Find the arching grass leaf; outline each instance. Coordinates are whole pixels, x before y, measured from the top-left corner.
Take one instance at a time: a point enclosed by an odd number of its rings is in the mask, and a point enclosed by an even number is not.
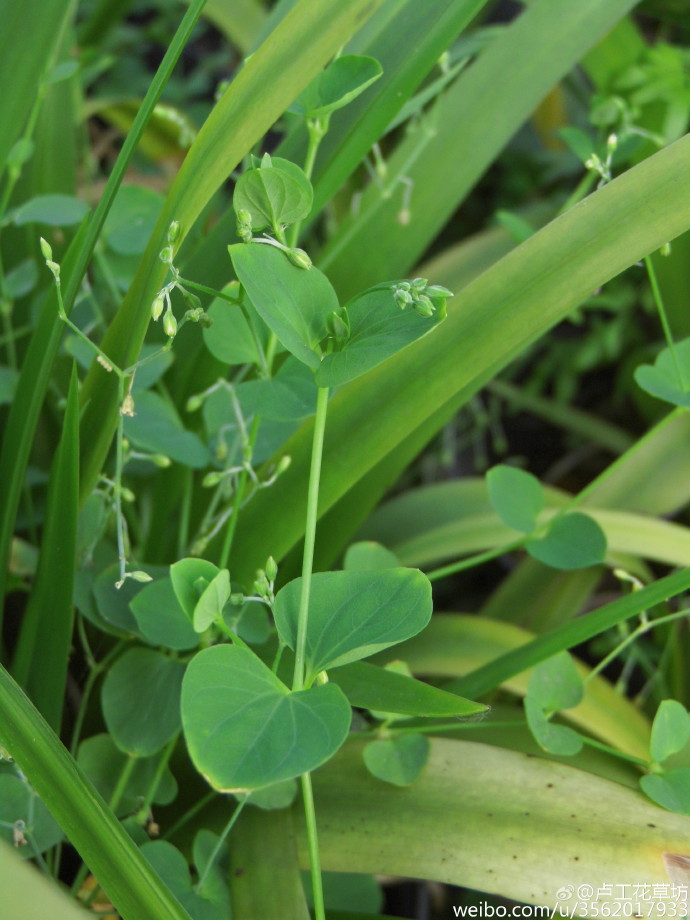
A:
[[[219,645],[200,652],[189,664],[182,688],[182,720],[185,737],[191,758],[197,768],[214,788],[224,792],[247,792],[298,776],[314,769],[330,758],[344,741],[350,727],[351,710],[341,690],[332,683],[293,693],[249,650],[235,646]]]
[[[345,571],[318,573],[312,577],[308,626],[306,638],[306,658],[308,670],[313,674],[325,669],[353,662],[419,633],[428,624],[432,611],[431,585],[426,577],[417,569],[395,568],[375,571]],[[294,650],[302,579],[292,581],[278,592],[273,610],[279,636]]]

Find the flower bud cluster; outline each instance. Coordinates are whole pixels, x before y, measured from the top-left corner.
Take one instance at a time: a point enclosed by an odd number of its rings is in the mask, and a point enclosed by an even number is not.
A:
[[[438,306],[444,303],[450,297],[454,296],[452,292],[443,286],[429,284],[427,279],[419,277],[412,280],[398,282],[393,288],[393,297],[399,308],[403,311],[409,304],[421,316],[425,318],[431,318],[435,313]]]

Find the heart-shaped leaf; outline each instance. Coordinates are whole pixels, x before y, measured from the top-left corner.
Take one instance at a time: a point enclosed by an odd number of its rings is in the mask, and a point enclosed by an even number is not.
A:
[[[430,582],[420,570],[405,568],[373,571],[340,571],[315,574],[312,579],[306,645],[306,658],[308,670],[312,676],[322,670],[355,661],[416,635],[428,624],[433,608]],[[294,650],[302,579],[298,577],[278,592],[274,607],[274,616],[280,637]]]
[[[528,726],[536,740],[544,750],[554,754],[569,756],[579,753],[583,745],[581,737],[578,733],[569,727],[551,723],[549,719],[554,712],[571,708],[579,704],[582,699],[584,690],[582,680],[570,655],[566,652],[562,652],[542,662],[535,667],[530,678],[526,697],[524,702]]]
[[[180,725],[179,704],[182,679],[185,669],[185,665],[151,649],[135,648],[127,650],[115,663],[106,676],[102,690],[102,707],[107,728],[119,749],[133,756],[146,757],[155,754],[175,735]]]
[[[532,533],[537,525],[537,518],[544,505],[544,494],[540,481],[531,474],[518,468],[500,464],[489,470],[486,479],[490,503],[504,524],[508,527],[526,533]]]
[[[545,751],[562,756],[573,756],[580,752],[583,746],[582,738],[577,732],[566,726],[554,724],[547,719],[541,706],[536,701],[525,698],[525,711],[528,725],[536,741]]]
[[[343,564],[343,568],[348,571],[377,570],[394,568],[400,565],[399,559],[393,553],[380,543],[373,541],[361,541],[351,545],[346,551]]]
[[[642,365],[637,368],[634,375],[636,383],[644,390],[653,396],[677,406],[690,407],[690,337],[675,344],[673,352],[667,347],[659,353],[653,365]]]
[[[142,845],[141,852],[167,885],[193,920],[222,920],[226,915],[220,906],[205,897],[193,887],[188,865],[184,856],[169,841],[147,841]]]
[[[391,739],[375,740],[366,745],[363,752],[364,763],[371,774],[381,780],[399,786],[408,786],[417,779],[429,758],[430,746],[428,738],[422,734],[411,733]]]
[[[186,650],[196,647],[200,639],[176,598],[170,577],[151,582],[146,585],[134,596],[129,605],[142,636],[150,643],[178,650]]]
[[[253,331],[239,302],[234,304],[220,298],[215,298],[206,312],[212,321],[211,325],[203,328],[202,333],[205,344],[212,355],[222,362],[231,365],[250,363],[260,364],[255,335],[263,345],[268,335],[268,331],[262,321],[254,314],[252,318],[255,327]],[[236,280],[222,287],[222,292],[230,296],[240,298],[241,288]],[[245,309],[251,309],[251,305],[243,298]]]
[[[338,299],[327,277],[316,268],[304,269],[292,264],[286,254],[275,247],[267,244],[245,243],[230,246],[229,251],[237,277],[245,288],[254,308],[284,346],[301,361],[314,369],[318,368],[321,362],[320,342],[327,334],[326,318],[338,308]]]
[[[530,556],[556,569],[571,570],[584,568],[602,563],[606,554],[607,544],[605,535],[598,523],[592,518],[582,512],[572,512],[556,518],[544,537],[527,541],[526,548]]]
[[[680,702],[671,699],[662,701],[659,706],[653,722],[650,744],[650,751],[652,762],[661,763],[669,757],[683,749],[690,739],[690,716],[685,708]]]
[[[219,645],[200,652],[189,664],[182,688],[182,724],[191,759],[213,788],[223,792],[248,792],[311,771],[329,759],[344,742],[350,727],[351,710],[341,690],[331,683],[296,692],[291,691],[249,650],[235,646]]]
[[[336,58],[307,88],[289,109],[310,119],[325,116],[351,102],[372,83],[382,75],[381,64],[375,59],[368,56],[351,54]]]
[[[205,560],[193,557],[188,557],[173,564],[170,568],[170,577],[175,594],[179,603],[189,620],[193,620],[196,607],[203,592],[220,571],[214,564]]]
[[[347,303],[345,308],[349,319],[350,333],[341,350],[325,356],[317,371],[316,378],[318,385],[324,387],[339,386],[356,378],[378,365],[431,331],[445,319],[445,302],[442,298],[437,301],[437,308],[431,317],[421,316],[410,304],[401,310],[394,298],[395,283],[375,287],[357,296]]]

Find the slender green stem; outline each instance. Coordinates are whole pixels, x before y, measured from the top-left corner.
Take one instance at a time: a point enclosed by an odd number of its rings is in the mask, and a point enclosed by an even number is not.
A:
[[[301,776],[301,783],[305,816],[311,876],[315,920],[325,920],[325,912],[317,829],[315,807],[310,773],[306,773]]]
[[[319,388],[317,398],[307,502],[307,510],[302,571],[302,579],[297,628],[296,653],[293,681],[293,690],[303,690],[305,679],[305,649],[316,530],[320,476],[329,391],[328,388]]]
[[[217,798],[217,794],[214,790],[204,796],[179,818],[161,837],[162,840],[168,840],[172,837],[201,810],[212,801]]]
[[[233,501],[232,512],[225,535],[223,546],[219,562],[220,568],[226,568],[229,560],[240,511],[249,476],[249,472],[246,466],[240,475]],[[249,458],[246,462],[251,462],[251,456],[258,431],[260,420],[259,416],[255,416],[248,436],[247,451]]]
[[[594,677],[600,673],[629,645],[635,641],[640,637],[658,626],[684,618],[687,618],[690,614],[690,607],[685,609],[648,621],[642,623],[637,627],[627,636],[587,674],[584,680],[585,684]]]
[[[591,747],[604,752],[610,755],[644,768],[648,768],[648,762],[635,756],[613,748],[606,744],[584,735],[580,735],[584,744]]]
[[[686,390],[686,383],[669,323],[657,277],[651,258],[648,256],[643,260],[648,274],[653,295],[662,326],[664,334],[674,365],[680,386],[682,390]]]
[[[312,177],[316,156],[320,145],[327,132],[329,119],[308,119],[306,123],[308,134],[308,145],[305,159],[304,172],[308,179]],[[302,225],[302,221],[297,221],[290,230],[290,246],[295,247],[298,241]]]
[[[530,538],[530,535],[525,535],[517,540],[469,557],[436,569],[427,574],[428,579],[433,582],[434,581],[479,565],[519,548]]]
[[[249,795],[238,803],[231,817],[219,838],[195,887],[197,893],[201,892],[204,883],[220,851],[222,846],[249,800]]]
[[[141,806],[137,815],[137,819],[141,824],[145,823],[148,817],[156,794],[164,772],[169,762],[180,736],[180,732],[178,731],[164,749],[157,763],[156,768]]]
[[[199,283],[191,281],[180,276],[178,280],[184,286],[208,295],[216,299],[221,299],[234,305],[240,305],[238,298],[226,293]]]

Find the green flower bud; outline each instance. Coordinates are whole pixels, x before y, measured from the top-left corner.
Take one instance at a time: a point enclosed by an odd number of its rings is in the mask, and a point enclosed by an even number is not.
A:
[[[182,288],[183,299],[190,309],[195,310],[201,310],[201,302],[198,296]]]
[[[120,408],[120,413],[124,416],[130,417],[134,417],[135,413],[135,404],[132,396],[129,392],[125,397]]]
[[[153,581],[152,576],[145,572],[146,571],[139,570],[132,572],[128,573],[130,578],[138,582],[143,583],[147,583]]]
[[[158,321],[163,312],[165,304],[164,298],[159,295],[153,300],[151,307],[151,316],[154,321]]]
[[[219,484],[222,480],[224,475],[222,472],[215,471],[207,473],[202,482],[202,487],[207,488],[213,487]]]
[[[120,490],[121,492],[121,496],[123,500],[129,503],[134,503],[136,499],[134,492],[130,489],[125,487]]]
[[[432,301],[425,295],[420,295],[414,305],[415,310],[421,317],[429,318],[433,316],[435,312],[435,307]]]
[[[276,470],[276,474],[279,475],[283,473],[290,467],[291,463],[291,455],[284,455],[280,460],[277,466]]]
[[[411,284],[412,290],[420,293],[424,291],[428,285],[428,280],[424,278],[419,277],[412,280]]]
[[[266,566],[266,575],[269,581],[271,582],[275,581],[278,572],[278,568],[277,564],[272,556],[270,556],[267,561]]]
[[[165,263],[169,265],[172,261],[173,255],[172,247],[166,246],[160,251],[159,256],[160,260]]]
[[[236,594],[231,594],[230,599],[230,603],[235,606],[240,606],[244,603],[245,599],[243,593],[234,593]]]
[[[52,260],[46,260],[46,264],[49,269],[52,273],[56,281],[59,281],[60,277],[60,265]]]
[[[52,248],[48,242],[42,237],[40,239],[40,248],[43,256],[46,261],[52,261],[53,256],[52,252]]]
[[[285,250],[291,262],[298,267],[307,270],[311,268],[312,262],[309,256],[304,250],[297,248],[293,248]]]
[[[173,338],[177,332],[177,321],[172,311],[168,310],[163,319],[163,326],[165,334],[170,338]]]
[[[404,310],[406,306],[413,302],[412,295],[406,290],[400,288],[394,289],[394,299],[398,307],[402,310]]]
[[[168,235],[167,233],[168,242],[172,244],[176,242],[179,236],[180,232],[180,225],[179,221],[175,220],[171,222],[171,223],[168,229]]]
[[[426,295],[431,298],[450,298],[454,296],[453,292],[441,285],[434,284],[428,286],[425,292]]]
[[[663,244],[659,251],[661,256],[665,257],[669,257],[671,254],[671,244],[672,243],[668,242]]]
[[[199,410],[203,404],[203,397],[199,393],[188,398],[186,405],[186,412],[194,412]]]
[[[158,468],[163,469],[171,467],[172,461],[168,456],[160,454],[156,454],[151,456],[151,460]]]

